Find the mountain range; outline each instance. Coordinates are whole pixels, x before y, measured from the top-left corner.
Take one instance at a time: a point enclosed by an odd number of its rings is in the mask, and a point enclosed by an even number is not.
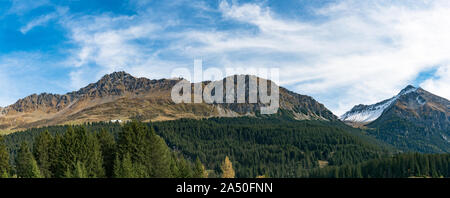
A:
[[[258,114],[260,107],[265,105],[260,103],[248,104],[248,93],[246,96],[247,102],[240,104],[236,103],[228,104],[209,104],[203,103],[193,104],[175,104],[171,99],[171,90],[181,79],[166,79],[152,80],[145,78],[137,78],[125,72],[116,72],[104,76],[98,81],[78,90],[63,95],[44,93],[38,95],[34,94],[19,100],[13,104],[0,109],[0,130],[7,131],[16,131],[36,127],[66,124],[78,124],[86,122],[93,122],[117,120],[125,121],[132,119],[138,119],[144,121],[155,121],[172,120],[182,118],[234,117],[245,116],[254,116]],[[311,97],[295,93],[279,86],[280,96],[280,112],[288,112],[295,120],[338,120],[337,116]],[[203,86],[211,82],[201,82]],[[250,76],[245,76],[247,81]],[[246,88],[248,91],[248,82]]]
[[[249,75],[245,75],[246,85],[245,103],[187,103],[175,104],[171,98],[171,89],[184,78],[151,80],[146,78],[137,78],[125,72],[115,72],[104,76],[98,81],[80,89],[63,95],[44,93],[38,95],[34,94],[19,100],[15,103],[0,109],[0,130],[5,133],[46,126],[70,124],[80,124],[88,122],[113,121],[124,121],[135,119],[146,122],[155,121],[176,120],[182,118],[198,119],[216,117],[240,117],[244,116],[261,117],[260,108],[268,105],[260,103],[249,103]],[[329,121],[337,124],[344,122],[354,127],[361,128],[364,133],[393,146],[401,151],[438,152],[450,152],[449,108],[450,104],[447,99],[437,96],[423,89],[409,85],[393,97],[371,105],[358,105],[354,107],[339,118],[335,115],[322,104],[309,96],[298,94],[278,86],[280,95],[278,112],[274,116],[295,120],[312,120]],[[199,82],[203,87],[210,83],[210,81]],[[232,76],[236,83],[237,76]],[[228,77],[223,79],[224,85],[226,81]],[[268,85],[275,82],[268,81]],[[191,83],[192,88],[195,83]]]

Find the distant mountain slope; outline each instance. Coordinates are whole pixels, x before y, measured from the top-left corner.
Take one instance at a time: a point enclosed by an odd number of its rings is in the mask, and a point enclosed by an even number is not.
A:
[[[421,88],[417,88],[409,86],[404,89],[396,96],[392,98],[373,105],[358,105],[341,117],[341,119],[347,122],[358,122],[363,124],[369,128],[368,132],[379,139],[397,147],[402,150],[407,151],[432,152],[450,152],[450,118],[450,102],[446,99],[435,95]]]
[[[168,79],[152,80],[145,78],[136,78],[125,72],[115,72],[101,78],[98,82],[90,84],[80,90],[62,95],[44,93],[38,95],[34,94],[19,100],[11,105],[1,109],[0,120],[0,130],[7,131],[15,131],[35,127],[64,124],[78,124],[86,122],[92,122],[116,120],[128,120],[134,118],[145,121],[166,120],[172,120],[182,118],[232,117],[248,115],[253,116],[258,115],[259,107],[266,105],[261,103],[251,104],[246,103],[240,104],[235,103],[229,104],[177,104],[173,103],[170,96],[172,87],[182,79]],[[322,105],[309,96],[301,95],[280,87],[280,109],[287,113],[292,117],[298,120],[330,120],[337,121],[338,118]],[[210,82],[203,82],[204,85]]]
[[[383,112],[401,96],[417,90],[418,89],[414,87],[410,85],[404,89],[397,95],[389,99],[370,105],[365,105],[361,104],[354,107],[339,118],[343,121],[351,122],[368,123],[373,121],[380,117]]]

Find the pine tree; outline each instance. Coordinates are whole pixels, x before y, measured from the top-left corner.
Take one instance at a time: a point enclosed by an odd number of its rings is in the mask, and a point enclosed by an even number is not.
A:
[[[67,130],[64,134],[60,140],[61,140],[61,146],[59,152],[59,157],[60,161],[57,162],[61,169],[65,171],[65,173],[64,177],[69,177],[68,172],[70,173],[75,169],[76,163],[78,160],[78,154],[80,151],[80,149],[78,145],[82,143],[78,141],[76,136],[75,131],[70,125]]]
[[[222,178],[234,178],[235,176],[235,172],[232,166],[232,163],[229,159],[227,155],[224,161],[221,166],[222,174]]]
[[[170,167],[171,177],[175,178],[179,178],[180,173],[179,168],[177,162],[178,164],[178,157],[177,157],[175,152],[172,152],[171,154]]]
[[[31,158],[31,178],[43,178],[41,171],[38,166],[37,162],[36,161],[32,156]]]
[[[61,140],[61,150],[59,154],[61,161],[58,162],[61,169],[65,171],[65,175],[67,178],[67,171],[73,175],[73,171],[77,168],[77,163],[79,162],[83,164],[86,170],[86,174],[88,178],[101,177],[105,177],[105,172],[103,166],[103,159],[100,148],[100,145],[95,134],[89,133],[85,127],[78,127],[74,129],[71,127],[69,127]]]
[[[134,178],[136,177],[131,158],[129,153],[126,153],[121,160],[117,154],[115,160],[114,165],[114,177],[117,178]]]
[[[154,132],[153,128],[149,129],[145,124],[135,121],[133,121],[124,125],[121,133],[119,133],[118,148],[117,154],[123,158],[124,154],[129,153],[132,163],[139,171],[141,176],[144,171],[150,177],[154,177],[158,178],[165,177],[172,177],[171,168],[171,160],[170,151],[163,139]]]
[[[82,162],[78,161],[76,164],[76,167],[74,171],[73,172],[72,177],[77,178],[88,178],[88,174],[85,166]]]
[[[52,176],[51,173],[50,168],[51,164],[50,157],[51,157],[50,152],[53,137],[51,135],[48,131],[45,131],[35,138],[33,152],[35,158],[38,166],[39,166],[41,173],[42,176],[46,178],[50,178]]]
[[[195,163],[194,169],[194,173],[193,177],[198,178],[208,178],[208,174],[206,170],[205,169],[204,165],[203,165],[198,157],[197,156]]]
[[[32,154],[29,149],[27,142],[23,142],[18,152],[16,159],[16,168],[17,176],[21,178],[40,178],[41,176],[39,168]]]
[[[189,163],[184,159],[185,158],[181,155],[180,154],[176,160],[176,162],[178,169],[178,175],[175,177],[180,178],[190,178],[195,177],[194,173],[189,165]]]
[[[59,178],[65,177],[65,174],[67,170],[67,164],[66,166],[65,161],[63,158],[63,148],[62,141],[63,137],[59,134],[56,134],[51,143],[49,151],[51,157],[49,158],[50,164],[50,169],[52,173],[52,177]]]
[[[9,153],[5,144],[3,136],[0,135],[0,178],[9,177],[10,166],[9,163]]]
[[[171,176],[170,167],[170,151],[164,140],[161,137],[157,136],[152,127],[150,131],[149,130],[150,136],[150,140],[151,144],[150,151],[148,151],[150,154],[150,164],[151,170],[150,175],[151,177],[162,178],[166,178]]]
[[[103,164],[103,156],[101,150],[101,146],[97,138],[94,134],[88,134],[86,138],[88,138],[86,142],[88,151],[88,156],[84,159],[86,160],[80,160],[80,161],[84,166],[85,164],[86,173],[88,177],[99,177],[97,178],[105,177],[105,170]]]
[[[102,128],[100,132],[97,134],[97,138],[99,142],[100,146],[100,148],[103,158],[103,166],[105,170],[105,173],[107,177],[111,177],[113,176],[113,172],[115,156],[116,148],[115,150],[116,144],[113,135]]]

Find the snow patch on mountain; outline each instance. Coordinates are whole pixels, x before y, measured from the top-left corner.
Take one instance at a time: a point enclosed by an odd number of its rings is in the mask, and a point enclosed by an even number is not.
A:
[[[342,115],[340,118],[342,121],[357,122],[366,123],[371,122],[375,120],[379,117],[381,116],[385,109],[386,109],[397,100],[400,96],[405,95],[412,92],[414,92],[419,88],[417,88],[410,85],[404,89],[397,95],[391,98],[375,104],[369,105],[358,105],[354,107],[349,111]]]

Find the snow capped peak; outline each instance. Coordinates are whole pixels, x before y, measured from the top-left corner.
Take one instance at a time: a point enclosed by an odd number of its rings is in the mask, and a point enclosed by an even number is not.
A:
[[[349,111],[340,117],[340,119],[344,121],[357,122],[367,123],[376,120],[384,111],[387,108],[397,99],[397,97],[393,97],[393,98],[374,104],[370,105],[359,105],[354,107]]]
[[[418,88],[415,87],[411,85],[408,85],[408,86],[401,90],[401,91],[397,96],[405,95],[412,92],[415,92]]]
[[[403,95],[405,95],[415,91],[419,88],[417,88],[411,85],[408,85],[408,86],[401,90],[399,94],[391,98],[372,105],[358,105],[354,107],[349,111],[342,115],[340,118],[343,121],[357,122],[366,123],[371,122],[377,119],[384,111],[386,109],[394,103],[397,99]]]

